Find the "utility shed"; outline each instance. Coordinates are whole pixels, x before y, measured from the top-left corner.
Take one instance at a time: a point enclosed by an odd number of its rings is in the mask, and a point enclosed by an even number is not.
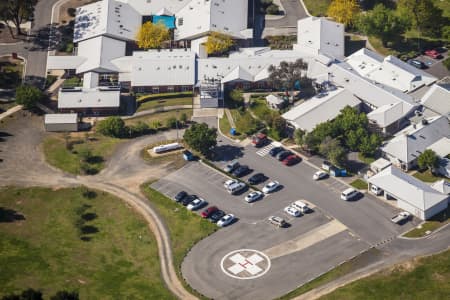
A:
[[[49,132],[67,132],[78,131],[78,115],[74,113],[69,114],[46,114],[44,122],[45,130]]]

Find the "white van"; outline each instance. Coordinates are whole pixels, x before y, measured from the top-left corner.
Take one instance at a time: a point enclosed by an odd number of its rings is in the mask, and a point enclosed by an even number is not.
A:
[[[298,200],[291,204],[291,205],[299,210],[303,213],[307,213],[311,211],[311,208],[305,202]]]
[[[238,182],[238,183],[233,184],[228,187],[228,192],[233,195],[244,189],[246,186],[246,184],[242,182]]]
[[[374,185],[371,185],[370,191],[375,195],[378,196],[382,193],[382,189]]]
[[[341,197],[342,200],[347,201],[352,199],[356,197],[359,193],[358,191],[352,188],[349,188],[342,192]]]

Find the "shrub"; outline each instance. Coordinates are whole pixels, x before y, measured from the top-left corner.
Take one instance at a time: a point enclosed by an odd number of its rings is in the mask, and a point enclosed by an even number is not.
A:
[[[39,101],[43,99],[43,93],[37,88],[33,86],[29,85],[22,85],[16,88],[16,100],[17,104],[23,105],[25,109],[30,109],[34,108]]]
[[[108,136],[119,138],[122,137],[125,133],[125,124],[123,120],[119,117],[115,116],[111,116],[113,117],[108,117],[108,118],[99,122],[97,126],[97,130],[102,134]]]
[[[450,57],[447,57],[443,62],[443,64],[447,69],[448,70],[450,71]]]
[[[75,17],[76,15],[76,9],[71,7],[67,9],[67,14],[71,17]]]
[[[274,4],[269,5],[266,9],[266,13],[271,15],[275,15],[279,14],[279,9],[278,5]]]

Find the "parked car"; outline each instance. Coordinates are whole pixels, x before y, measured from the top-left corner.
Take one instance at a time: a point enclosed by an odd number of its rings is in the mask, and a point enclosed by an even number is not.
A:
[[[426,65],[421,61],[414,59],[410,59],[412,60],[408,60],[408,63],[413,66],[419,69],[425,69],[426,67]]]
[[[235,220],[235,216],[232,214],[228,214],[224,216],[217,222],[217,225],[220,227],[224,227],[229,225]]]
[[[233,179],[229,179],[231,180],[227,180],[224,184],[224,187],[227,189],[229,189],[229,187],[239,182],[237,181],[239,180]]]
[[[290,155],[283,160],[283,164],[287,166],[290,166],[295,164],[301,161],[301,159],[298,155],[292,154],[294,155]]]
[[[269,155],[273,157],[274,157],[280,152],[286,150],[283,147],[279,146],[273,148],[269,151]]]
[[[186,194],[188,193],[184,191],[180,191],[174,198],[175,201],[178,202],[182,201],[188,194]]]
[[[324,179],[329,176],[328,173],[319,170],[315,174],[314,172],[313,179],[314,180],[319,180]]]
[[[274,225],[281,228],[287,226],[287,225],[286,221],[282,218],[277,216],[270,216],[268,219],[269,222]]]
[[[248,182],[253,185],[258,184],[266,180],[268,178],[262,173],[256,173],[248,179]]]
[[[194,156],[190,151],[186,150],[184,150],[182,154],[184,159],[184,160],[189,161],[190,161],[194,160]]]
[[[300,200],[298,200],[291,204],[291,206],[299,210],[304,214],[312,212],[312,210],[308,205],[308,204]]]
[[[185,197],[181,202],[183,206],[186,206],[193,201],[198,198],[197,195],[189,195]]]
[[[214,212],[209,216],[210,221],[214,223],[218,222],[220,219],[226,215],[224,211],[220,210],[218,210]]]
[[[391,220],[393,223],[400,224],[407,221],[410,217],[412,215],[408,212],[404,211],[402,212],[401,212],[397,215],[391,218]]]
[[[201,198],[197,198],[187,205],[187,209],[192,211],[195,210],[196,210],[208,204],[207,203],[207,202]]]
[[[382,189],[377,186],[373,185],[371,185],[370,190],[370,192],[377,196],[381,195],[383,191]]]
[[[291,206],[288,206],[284,208],[284,211],[288,214],[292,216],[297,217],[301,216],[301,211],[295,207]]]
[[[234,195],[241,191],[245,188],[246,188],[246,184],[242,182],[238,182],[232,185],[228,188],[228,192],[233,195]]]
[[[289,156],[293,154],[292,152],[288,150],[284,150],[284,151],[279,152],[276,157],[279,160],[277,161],[282,161]]]
[[[257,133],[256,135],[252,136],[252,144],[256,147],[261,147],[267,143],[268,143],[269,140],[268,140],[266,135],[262,133]]]
[[[203,210],[201,214],[202,218],[209,218],[214,212],[218,210],[219,209],[215,206],[211,206],[209,207],[204,210]]]
[[[265,194],[270,193],[276,190],[280,185],[281,184],[277,181],[271,181],[265,185],[262,190]]]
[[[341,199],[345,201],[347,201],[351,200],[355,198],[359,195],[359,192],[356,190],[352,188],[349,188],[345,190],[341,193]]]
[[[438,51],[434,49],[429,49],[431,50],[427,50],[424,52],[426,56],[428,56],[435,59],[439,59],[443,57],[442,56]]]
[[[234,160],[232,161],[225,166],[223,170],[228,173],[230,173],[240,166],[239,162],[236,160]]]
[[[259,191],[255,191],[250,193],[245,197],[245,201],[249,203],[251,203],[258,200],[259,199],[263,197],[263,193]]]
[[[333,168],[333,164],[331,162],[324,160],[321,167],[326,171],[329,171],[332,166]]]
[[[232,172],[232,175],[236,177],[241,177],[246,175],[251,172],[251,169],[246,165],[241,165]]]

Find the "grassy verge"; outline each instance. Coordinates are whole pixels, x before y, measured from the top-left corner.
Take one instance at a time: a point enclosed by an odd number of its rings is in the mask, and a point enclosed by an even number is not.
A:
[[[192,103],[192,97],[185,97],[181,98],[161,99],[157,99],[145,102],[138,102],[138,107],[137,112],[151,109],[155,109],[163,107],[173,106],[180,105],[191,105]]]
[[[230,123],[226,114],[224,113],[223,117],[219,119],[219,127],[222,134],[226,135],[232,138],[233,138],[230,134],[231,127]]]
[[[177,112],[176,110],[172,111],[162,112],[156,113],[149,115],[125,120],[125,125],[134,125],[140,122],[148,123],[150,127],[154,128],[158,128],[165,127],[167,121],[171,118],[179,118],[184,112],[187,116],[188,121],[192,116],[192,109],[181,109]]]
[[[197,242],[216,231],[218,227],[214,224],[202,218],[193,212],[189,211],[179,204],[157,191],[149,187],[149,182],[141,186],[142,191],[150,202],[156,209],[158,213],[164,220],[170,234],[171,243],[174,259],[174,263],[180,278],[182,278],[181,273],[181,265],[184,258],[188,252]],[[193,290],[189,287],[191,291]]]
[[[150,165],[164,165],[164,168],[169,171],[174,171],[186,165],[187,161],[184,160],[182,153],[182,149],[166,153],[160,154],[156,156],[152,156],[147,152],[154,147],[160,145],[177,142],[175,140],[167,140],[165,141],[149,145],[144,148],[141,153],[141,157]],[[182,140],[178,141],[183,144]]]
[[[280,300],[288,300],[305,293],[339,278],[367,265],[379,258],[381,254],[376,248],[372,248],[358,256],[348,261],[327,272],[313,280],[307,283],[295,290],[278,299]],[[346,299],[344,298],[334,298],[337,299]]]
[[[161,278],[159,258],[155,240],[145,221],[117,198],[102,192],[89,191],[84,188],[77,188],[53,190],[42,188],[19,189],[15,188],[5,188],[0,190],[0,264],[2,268],[0,275],[0,297],[29,288],[40,289],[47,300],[58,290],[77,290],[81,299],[176,299],[166,288]]]
[[[429,220],[427,221],[415,228],[403,235],[406,237],[413,238],[415,238],[422,237],[427,235],[427,232],[432,232],[446,224],[450,222],[450,207],[447,208],[447,209],[434,216]]]
[[[350,185],[357,189],[362,190],[366,190],[367,188],[367,184],[364,180],[360,179],[358,179],[354,180],[354,181],[350,183]]]
[[[399,265],[389,270],[379,272],[373,275],[350,284],[336,290],[320,299],[367,299],[365,300],[375,299],[447,299],[450,294],[450,249],[440,254],[414,260],[405,264]]]
[[[304,3],[309,13],[314,16],[326,16],[327,9],[331,2],[331,0],[303,0]]]
[[[366,156],[362,155],[364,154],[358,153],[358,159],[362,161],[363,162],[368,165],[372,163],[376,160],[374,157]]]
[[[430,170],[426,170],[426,171],[420,172],[416,172],[413,176],[422,181],[431,183],[443,179],[445,179],[445,177],[437,176],[433,175]]]
[[[104,167],[106,161],[113,152],[117,144],[121,142],[121,140],[104,136],[100,134],[94,134],[90,136],[83,136],[78,133],[70,135],[58,134],[52,135],[44,140],[43,145],[44,154],[48,163],[55,167],[72,174],[83,174],[81,173],[96,174]],[[90,150],[91,156],[84,164],[82,159],[80,156],[80,152],[86,148]]]

